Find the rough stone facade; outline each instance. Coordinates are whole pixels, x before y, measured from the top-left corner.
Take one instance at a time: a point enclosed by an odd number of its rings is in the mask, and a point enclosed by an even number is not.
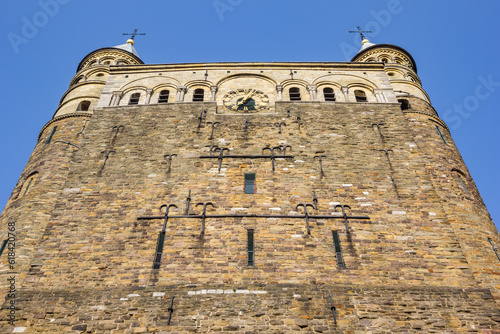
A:
[[[36,147],[0,219],[2,241],[9,238],[9,227],[16,238],[15,249],[6,249],[0,259],[1,333],[187,333],[224,332],[247,333],[500,333],[499,261],[491,245],[500,245],[500,237],[448,131],[422,90],[411,55],[402,49],[385,45],[366,48],[349,63],[241,63],[144,65],[137,56],[121,47],[97,50],[85,57],[52,120],[42,129]],[[165,209],[159,210],[163,204],[178,206],[170,208],[159,269],[154,266]],[[245,174],[255,174],[254,194],[245,193]],[[249,265],[248,230],[254,235],[254,265]],[[331,233],[338,234],[343,264]],[[333,89],[336,101],[329,101],[324,87]],[[169,90],[167,103],[158,103],[162,91]],[[292,88],[299,88],[301,101],[294,101]],[[196,101],[196,89],[204,89],[203,101]],[[202,232],[203,204],[207,202],[205,228]],[[308,204],[309,234],[302,204]],[[338,205],[347,205],[346,210],[347,224]],[[139,95],[137,104],[130,104],[134,93]],[[274,166],[269,148],[276,148]],[[16,318],[13,326],[8,320],[13,311]],[[15,276],[15,285],[6,280]]]

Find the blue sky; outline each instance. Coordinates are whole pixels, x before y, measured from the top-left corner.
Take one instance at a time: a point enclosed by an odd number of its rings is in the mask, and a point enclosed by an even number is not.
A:
[[[123,44],[126,39],[122,34],[137,28],[148,35],[136,38],[136,49],[145,63],[215,62],[230,61],[348,61],[359,46],[359,37],[347,32],[359,26],[374,33],[368,35],[371,42],[396,44],[410,52],[417,63],[419,76],[435,108],[451,129],[452,135],[495,222],[500,225],[500,209],[497,204],[500,196],[499,156],[500,86],[500,49],[498,41],[500,2],[484,0],[479,2],[457,0],[453,1],[379,0],[368,1],[298,0],[221,0],[148,1],[47,0],[35,1],[3,0],[0,15],[1,55],[0,69],[3,77],[0,82],[3,104],[0,131],[2,163],[0,167],[0,208],[5,205],[35,145],[38,134],[43,125],[50,120],[80,61],[86,54],[98,48]]]

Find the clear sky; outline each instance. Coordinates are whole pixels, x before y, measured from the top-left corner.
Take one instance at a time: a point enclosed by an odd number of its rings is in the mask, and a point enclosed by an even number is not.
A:
[[[3,0],[0,14],[1,56],[0,69],[3,76],[0,82],[2,103],[0,129],[2,163],[0,167],[0,208],[4,207],[35,145],[40,130],[51,118],[81,59],[94,49],[122,44],[127,40],[122,34],[137,28],[148,35],[136,37],[136,48],[144,63],[220,62],[225,61],[349,61],[359,46],[359,36],[347,33],[359,26],[374,33],[368,35],[371,42],[399,45],[411,53],[417,63],[419,76],[435,108],[451,129],[452,135],[495,222],[500,225],[500,175],[499,171],[500,107],[500,44],[498,39],[500,2],[496,0],[464,1],[373,0],[369,1],[299,0],[167,0],[160,1],[99,0]]]

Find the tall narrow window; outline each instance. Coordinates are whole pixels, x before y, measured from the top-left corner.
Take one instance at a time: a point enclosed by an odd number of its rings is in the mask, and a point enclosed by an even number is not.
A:
[[[254,266],[255,264],[254,251],[254,230],[252,229],[248,229],[247,232],[247,262],[248,266]]]
[[[256,189],[255,184],[256,186],[256,175],[254,174],[245,174],[244,177],[245,177],[244,184],[244,193],[247,194],[254,194]]]
[[[133,93],[131,96],[128,104],[131,105],[137,105],[139,103],[140,93]]]
[[[365,92],[360,90],[355,90],[354,95],[355,93],[356,102],[367,102],[367,97]]]
[[[438,125],[435,125],[438,133],[442,140],[445,144],[448,144],[440,129]]]
[[[49,144],[50,143],[52,139],[54,134],[55,134],[57,127],[58,126],[54,126],[54,128],[53,128],[51,133],[48,138],[46,142],[46,144]]]
[[[301,101],[300,89],[297,87],[293,87],[289,89],[290,102],[291,101]]]
[[[401,110],[406,110],[411,109],[411,107],[409,101],[405,99],[400,99],[397,101],[401,103]]]
[[[88,111],[91,103],[90,101],[83,101],[81,102],[80,102],[77,108],[77,111]]]
[[[463,180],[461,176],[462,175],[458,175],[458,177],[463,188],[467,195],[468,197],[469,195],[469,193]]]
[[[162,90],[159,95],[158,103],[167,103],[169,98],[169,90]]]
[[[161,231],[159,234],[158,238],[156,251],[154,260],[153,269],[159,269],[161,264],[162,255],[164,246],[165,232],[166,231]]]
[[[20,192],[21,196],[25,196],[28,192],[30,188],[31,187],[33,186],[36,180],[38,173],[36,172],[32,174],[25,180],[25,181]]]
[[[335,101],[335,97],[334,90],[331,88],[328,87],[323,89],[323,93],[324,95],[325,101]]]
[[[193,98],[193,102],[200,102],[204,101],[204,90],[202,89],[197,89],[194,91]]]
[[[7,239],[3,241],[0,247],[0,258],[7,245],[8,241],[8,239]]]
[[[345,265],[342,254],[342,251],[339,238],[338,231],[332,231],[333,241],[335,249],[336,255],[337,263],[339,267],[345,267]]]

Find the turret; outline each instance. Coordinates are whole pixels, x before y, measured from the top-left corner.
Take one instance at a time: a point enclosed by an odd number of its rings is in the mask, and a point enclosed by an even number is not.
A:
[[[62,97],[59,106],[54,115],[55,117],[72,113],[91,113],[98,101],[109,74],[110,66],[118,65],[122,66],[127,65],[144,64],[140,58],[134,47],[134,39],[129,39],[126,43],[119,46],[102,48],[91,52],[82,59],[77,68],[77,72],[71,81],[69,88]]]

